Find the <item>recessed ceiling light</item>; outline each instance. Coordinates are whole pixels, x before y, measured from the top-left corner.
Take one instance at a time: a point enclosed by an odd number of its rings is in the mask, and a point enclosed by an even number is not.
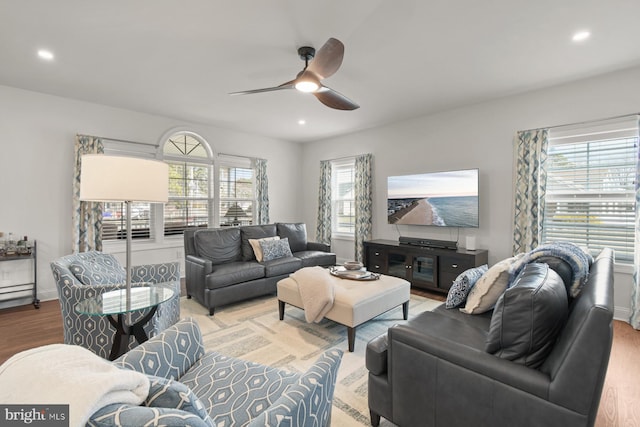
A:
[[[590,36],[590,32],[588,31],[578,31],[580,32],[576,32],[573,36],[572,39],[574,42],[578,42],[583,41],[589,38]]]
[[[42,59],[49,60],[53,60],[54,56],[53,53],[47,50],[41,49],[42,50],[38,50],[38,56]]]
[[[304,125],[306,124],[306,120],[302,119],[300,119],[299,121],[298,119],[298,124],[300,125]]]

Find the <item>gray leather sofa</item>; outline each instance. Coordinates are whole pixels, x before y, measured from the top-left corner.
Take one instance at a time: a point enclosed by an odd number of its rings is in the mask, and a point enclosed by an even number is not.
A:
[[[545,343],[543,334],[536,334],[537,325],[552,331],[554,324],[545,323],[543,311],[551,301],[549,292],[564,275],[556,273],[544,263],[532,269],[528,265],[518,278],[521,282],[510,290],[522,286],[530,291],[525,297],[505,293],[492,312],[479,315],[468,315],[456,310],[445,310],[444,304],[432,312],[423,313],[405,324],[394,326],[368,344],[366,362],[369,372],[368,395],[372,424],[377,427],[381,416],[400,426],[542,426],[549,427],[594,426],[612,344],[613,294],[613,251],[605,248],[591,266],[587,282],[574,300],[567,299],[565,321],[556,321],[559,331]],[[528,351],[525,357],[518,357],[507,349],[497,350],[494,344],[515,338],[519,345],[536,346],[540,352]],[[532,333],[520,330],[527,322],[533,323]]]
[[[193,229],[184,231],[184,236],[187,296],[194,299],[209,309],[210,315],[214,315],[215,307],[251,298],[276,292],[276,283],[301,268],[311,266],[330,266],[336,264],[336,255],[330,251],[329,245],[307,241],[306,225],[302,223],[277,223],[275,224],[247,226],[230,228]],[[288,239],[292,255],[263,262],[257,261],[248,239],[259,239],[274,236]]]

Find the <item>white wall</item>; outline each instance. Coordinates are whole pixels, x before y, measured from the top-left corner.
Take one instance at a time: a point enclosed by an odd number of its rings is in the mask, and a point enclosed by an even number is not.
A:
[[[301,209],[294,196],[301,192],[301,148],[298,144],[150,115],[16,89],[0,85],[0,231],[18,236],[27,236],[38,241],[38,295],[41,300],[58,298],[49,264],[51,260],[72,252],[72,185],[75,135],[79,133],[158,144],[165,133],[171,129],[189,129],[203,136],[217,152],[264,158],[268,160],[268,171],[271,221],[301,221]],[[132,260],[134,264],[183,260],[182,239],[178,238],[161,246],[134,242]],[[0,284],[13,283],[24,278],[30,268],[21,263],[6,262],[0,263]],[[124,261],[124,246],[105,246],[106,251],[114,252]]]
[[[447,240],[459,240],[463,247],[466,234],[476,236],[476,247],[488,249],[490,265],[510,255],[512,241],[513,155],[512,141],[516,131],[527,129],[565,124],[640,112],[640,67],[602,76],[457,109],[305,145],[303,153],[303,207],[303,218],[312,233],[315,229],[316,219],[319,160],[342,157],[370,152],[374,155],[373,238],[397,240],[400,235]],[[431,227],[388,225],[386,218],[386,180],[389,175],[394,175],[468,168],[480,168],[480,227],[476,229],[442,229]],[[630,305],[631,276],[628,269],[617,267],[615,301],[617,318],[627,319]],[[333,247],[340,259],[353,259],[353,242],[335,241]]]

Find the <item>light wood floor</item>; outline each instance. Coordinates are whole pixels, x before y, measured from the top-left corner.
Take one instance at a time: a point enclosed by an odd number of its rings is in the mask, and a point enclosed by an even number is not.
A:
[[[628,427],[640,427],[640,356],[640,332],[633,329],[626,322],[614,321],[614,339],[609,366],[596,423],[597,427],[623,426]],[[63,342],[62,322],[59,304],[55,301],[44,301],[38,310],[29,305],[0,310],[0,364],[17,352],[43,345]],[[443,295],[419,292],[415,292],[427,297],[444,300]]]

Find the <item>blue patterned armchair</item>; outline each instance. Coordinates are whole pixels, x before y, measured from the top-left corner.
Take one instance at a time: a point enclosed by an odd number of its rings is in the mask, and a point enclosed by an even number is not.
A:
[[[215,352],[205,352],[199,326],[191,319],[184,319],[112,362],[119,367],[145,373],[151,377],[150,397],[140,406],[121,404],[111,404],[94,413],[87,425],[92,426],[131,425],[200,426],[280,426],[319,427],[329,425],[335,382],[343,351],[335,349],[326,351],[305,373],[292,373],[275,368],[226,356]]]
[[[56,284],[63,318],[64,343],[78,345],[88,349],[104,358],[108,358],[113,343],[114,329],[110,324],[106,316],[91,316],[75,312],[74,307],[79,301],[113,290],[125,288],[126,276],[125,270],[113,255],[95,251],[91,251],[62,257],[50,263]],[[151,337],[177,322],[180,318],[180,273],[179,262],[136,266],[132,267],[132,286],[136,286],[172,282],[176,293],[175,297],[159,306],[154,316],[144,327],[147,336]],[[133,321],[140,319],[146,312],[131,313]],[[132,339],[129,344],[129,350],[137,345],[136,341]]]

